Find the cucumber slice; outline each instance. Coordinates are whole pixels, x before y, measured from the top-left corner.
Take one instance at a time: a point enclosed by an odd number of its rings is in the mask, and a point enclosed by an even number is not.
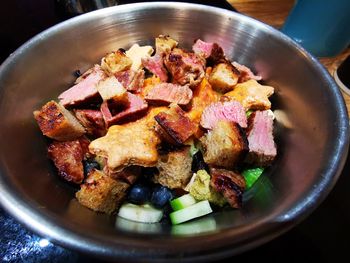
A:
[[[153,223],[153,224],[137,222],[128,220],[118,216],[116,218],[116,225],[115,223],[116,228],[121,230],[123,231],[136,233],[151,234],[158,233],[162,230],[161,224],[157,223]]]
[[[183,209],[170,213],[170,217],[172,224],[176,225],[190,220],[198,217],[203,216],[212,212],[212,210],[208,201],[204,200],[193,205],[187,207]]]
[[[189,195],[191,194],[187,194],[185,195],[184,195],[171,201],[170,200],[170,204],[173,210],[175,211],[180,210],[187,207],[192,205],[196,203],[196,201],[193,196]]]
[[[207,216],[202,218],[188,222],[187,222],[177,225],[172,226],[171,230],[171,234],[181,236],[189,235],[206,233],[208,232],[215,231],[217,227],[216,222],[214,218],[210,216]]]
[[[264,170],[264,168],[250,168],[252,169],[247,169],[242,172],[243,177],[245,178],[246,184],[246,188],[248,189],[252,187],[252,185],[256,182],[263,172]]]
[[[148,204],[141,205],[137,205],[129,203],[124,203],[120,208],[118,214],[119,217],[133,221],[145,223],[154,223],[158,222],[162,219],[163,215],[163,211],[155,208]]]

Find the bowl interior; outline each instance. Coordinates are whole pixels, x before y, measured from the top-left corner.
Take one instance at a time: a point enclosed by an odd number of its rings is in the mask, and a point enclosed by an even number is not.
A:
[[[188,4],[150,3],[110,8],[84,15],[54,27],[38,36],[22,47],[3,64],[0,70],[0,111],[2,118],[0,124],[1,200],[4,206],[21,221],[39,233],[68,246],[109,256],[161,255],[166,256],[181,251],[185,255],[203,255],[203,250],[212,252],[226,247],[236,252],[269,239],[278,233],[287,229],[309,213],[327,194],[335,182],[344,161],[348,143],[348,119],[340,93],[325,70],[307,53],[277,31],[254,20],[232,12],[214,8]],[[73,72],[78,69],[84,71],[89,68],[108,52],[120,48],[128,48],[134,43],[153,45],[154,38],[160,34],[169,35],[178,40],[182,47],[190,48],[195,39],[200,38],[206,41],[219,43],[224,49],[228,58],[250,67],[261,75],[265,83],[275,87],[276,93],[273,97],[273,108],[276,112],[276,139],[278,146],[278,157],[276,162],[245,196],[245,204],[242,210],[229,210],[214,214],[197,222],[175,227],[164,224],[147,226],[122,220],[93,212],[79,205],[74,198],[75,188],[58,179],[47,158],[46,142],[34,120],[32,112],[50,99],[54,99],[74,82]],[[128,247],[133,247],[132,251],[124,251]],[[202,246],[197,245],[200,239]]]

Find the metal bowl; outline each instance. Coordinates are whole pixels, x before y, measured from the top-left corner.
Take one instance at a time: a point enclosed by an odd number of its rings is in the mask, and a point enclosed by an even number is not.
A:
[[[328,194],[335,183],[344,164],[349,142],[349,121],[342,97],[334,81],[318,61],[287,37],[267,25],[233,12],[206,6],[178,3],[142,3],[110,8],[86,14],[60,24],[40,34],[21,47],[4,62],[0,69],[0,201],[9,213],[37,233],[61,245],[107,258],[128,258],[148,260],[208,260],[238,253],[268,241],[291,228],[312,212]],[[46,155],[46,143],[33,118],[32,112],[70,86],[74,80],[72,73],[77,69],[84,71],[96,63],[107,52],[121,47],[128,48],[132,43],[153,44],[153,39],[160,34],[169,34],[185,47],[191,47],[193,40],[199,38],[220,43],[228,57],[251,67],[262,76],[266,83],[277,88],[273,100],[274,110],[277,110],[276,135],[279,154],[275,164],[245,196],[244,210],[226,210],[187,225],[175,227],[165,224],[147,226],[119,220],[115,224],[115,218],[93,212],[79,205],[74,199],[76,189],[56,177]]]

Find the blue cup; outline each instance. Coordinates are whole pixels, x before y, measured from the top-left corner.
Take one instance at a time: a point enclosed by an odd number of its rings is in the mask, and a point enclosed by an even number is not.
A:
[[[350,45],[350,0],[297,0],[284,25],[281,31],[293,39],[314,55],[320,57],[327,57],[334,56],[340,53]]]

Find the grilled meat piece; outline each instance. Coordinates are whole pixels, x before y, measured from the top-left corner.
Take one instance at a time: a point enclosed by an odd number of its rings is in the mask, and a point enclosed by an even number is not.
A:
[[[211,180],[210,185],[218,192],[222,193],[225,198],[230,205],[234,208],[240,208],[242,205],[242,198],[246,185],[245,180],[243,176],[237,173],[223,169],[219,169],[211,168],[210,170]]]
[[[196,126],[190,120],[190,119],[185,116],[185,112],[177,105],[172,107],[166,112],[161,112],[154,117],[155,119],[167,135],[172,138],[171,143],[173,140],[176,144],[181,145],[188,139],[192,136],[196,129]]]
[[[205,60],[199,56],[193,53],[184,51],[184,50],[178,48],[174,48],[174,49],[165,55],[164,59],[164,63],[169,73],[171,74],[173,82],[182,85],[190,84],[189,85],[191,88],[196,87],[200,83],[203,78],[205,74],[204,68],[205,64]]]
[[[198,39],[195,43],[192,48],[195,53],[203,57],[207,60],[207,65],[210,66],[215,65],[221,61],[225,60],[224,52],[222,48],[216,43],[208,43]]]
[[[240,103],[236,101],[232,101],[228,102],[219,102],[210,104],[209,106],[205,108],[202,114],[200,123],[203,128],[208,129],[213,129],[219,120],[224,120],[234,122],[238,124],[243,128],[247,128],[247,118],[244,109]]]
[[[247,135],[249,146],[249,152],[244,162],[258,166],[266,166],[270,165],[277,155],[277,151],[276,146],[274,142],[273,131],[273,116],[270,115],[268,111],[255,111],[250,115],[248,128]]]
[[[106,75],[99,65],[95,65],[92,69],[87,72],[89,74],[85,74],[79,78],[78,83],[69,89],[65,91],[58,96],[60,103],[64,106],[75,106],[83,104],[90,103],[91,101],[101,99],[99,95],[98,91],[96,87],[98,83],[106,77]]]
[[[147,94],[145,98],[149,103],[161,105],[168,105],[172,103],[175,103],[181,105],[187,105],[191,100],[193,95],[192,91],[187,85],[183,86],[175,84],[167,83],[162,83],[155,85]]]
[[[154,182],[158,183],[171,189],[178,188],[185,188],[189,181],[192,175],[191,168],[192,159],[190,155],[190,147],[185,147],[179,150],[170,152],[159,156],[159,160],[158,161],[157,166],[159,173],[154,176]]]
[[[162,82],[167,82],[168,80],[168,73],[164,65],[163,61],[163,57],[160,55],[157,54],[153,56],[148,58],[142,59],[142,62],[143,66],[155,75],[159,77]]]
[[[97,110],[85,109],[76,109],[78,110],[74,110],[75,116],[84,127],[86,131],[87,134],[96,138],[100,137],[105,135],[107,131],[103,117],[101,111]]]
[[[138,96],[131,93],[127,92],[127,98],[128,96],[127,104],[120,104],[109,101],[102,102],[100,109],[107,127],[121,122],[127,120],[132,120],[137,118],[141,115],[146,112],[148,106],[147,102]]]
[[[213,88],[215,90],[219,92],[224,93],[231,91],[235,86],[238,82],[240,74],[240,72],[230,63],[226,61],[225,62],[217,64],[213,69],[209,77],[209,81]]]
[[[62,106],[54,101],[49,101],[38,111],[34,111],[34,116],[43,134],[48,137],[59,141],[63,141],[72,140],[81,137],[85,133],[85,129],[71,113]]]
[[[103,212],[109,214],[114,213],[121,204],[125,197],[128,189],[130,185],[122,181],[114,179],[106,175],[102,172],[97,170],[92,170],[89,174],[85,181],[81,186],[81,190],[76,193],[76,197],[80,204],[98,212]]]
[[[245,135],[240,126],[234,123],[227,121],[219,121],[214,128],[201,138],[200,140],[202,144],[203,152],[203,156],[206,163],[212,166],[217,167],[221,167],[229,169],[233,169],[237,163],[243,159],[248,150],[248,144]]]
[[[48,155],[50,159],[54,162],[54,164],[58,170],[58,174],[65,180],[73,183],[78,184],[82,183],[84,177],[83,160],[86,153],[88,151],[87,146],[86,139],[77,139],[79,140],[60,142],[54,142],[49,145],[48,150]]]
[[[258,81],[262,79],[262,77],[258,75],[256,75],[247,67],[236,62],[233,62],[232,65],[240,72],[240,76],[238,82],[241,83],[245,82],[251,79]]]
[[[134,93],[138,93],[142,90],[144,81],[145,79],[145,72],[144,70],[140,70],[136,71],[130,69],[125,71],[119,72],[116,73],[115,76],[118,80],[123,86],[125,88],[129,91]]]

